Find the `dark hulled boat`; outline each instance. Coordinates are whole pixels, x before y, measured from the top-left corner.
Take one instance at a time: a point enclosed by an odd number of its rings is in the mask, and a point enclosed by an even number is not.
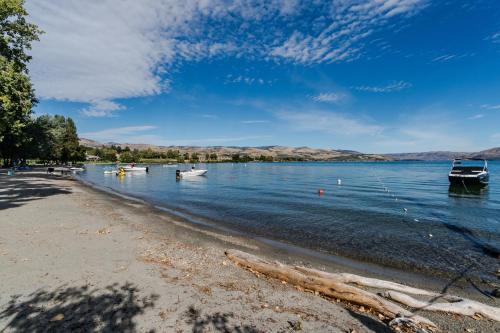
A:
[[[489,174],[487,165],[487,161],[483,159],[455,159],[452,164],[452,168],[450,171],[448,177],[451,185],[479,185],[484,186],[488,184],[489,180]]]

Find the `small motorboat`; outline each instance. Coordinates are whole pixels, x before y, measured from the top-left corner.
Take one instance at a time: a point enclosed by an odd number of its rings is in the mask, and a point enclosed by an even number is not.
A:
[[[117,171],[118,170],[104,170],[104,174],[115,174]]]
[[[70,170],[75,173],[78,172],[85,171],[85,168],[81,167],[71,167]]]
[[[176,170],[176,178],[178,179],[188,177],[201,176],[206,174],[207,172],[207,170],[203,169],[195,169],[194,165],[190,170],[186,170],[182,171],[180,170]]]
[[[125,171],[124,167],[120,167],[116,172],[116,176],[122,177],[125,176]]]
[[[149,170],[149,168],[147,167],[142,167],[136,166],[134,164],[125,166],[122,167],[125,172],[132,172],[137,171],[148,172]]]
[[[454,159],[452,165],[451,169],[448,176],[450,184],[455,185],[461,185],[465,186],[472,185],[479,185],[484,186],[488,184],[489,180],[489,173],[487,163],[487,161],[483,159]]]

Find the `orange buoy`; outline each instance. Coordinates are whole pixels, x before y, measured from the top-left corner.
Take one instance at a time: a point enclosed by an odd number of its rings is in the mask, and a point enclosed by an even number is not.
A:
[[[319,189],[318,191],[318,195],[320,195],[320,196],[324,194],[325,192],[325,190],[323,189]]]

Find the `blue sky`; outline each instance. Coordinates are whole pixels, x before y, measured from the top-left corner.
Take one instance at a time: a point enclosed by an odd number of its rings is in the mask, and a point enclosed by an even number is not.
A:
[[[266,1],[192,0],[99,1],[27,0],[31,19],[46,32],[32,50],[33,59],[30,69],[40,102],[35,113],[64,114],[76,120],[80,136],[104,142],[108,141],[165,145],[216,145],[249,146],[278,145],[349,149],[374,153],[440,150],[475,151],[500,145],[500,1],[371,0],[363,1],[339,0],[328,1],[270,0]]]

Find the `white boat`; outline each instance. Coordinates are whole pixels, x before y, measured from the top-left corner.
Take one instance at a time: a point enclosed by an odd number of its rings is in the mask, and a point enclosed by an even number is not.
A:
[[[69,169],[73,172],[76,172],[85,171],[85,168],[79,167],[72,167]]]
[[[104,170],[104,174],[115,174],[117,171],[118,170]]]
[[[484,186],[488,184],[489,180],[489,174],[487,161],[483,159],[477,159],[471,158],[469,159],[454,159],[452,164],[452,168],[449,173],[448,176],[450,184],[455,185],[462,185],[465,187],[468,185],[479,185]]]
[[[176,178],[183,178],[188,177],[201,176],[206,174],[207,172],[207,170],[203,169],[196,169],[192,168],[194,169],[182,171],[180,170],[176,170]]]
[[[139,171],[148,172],[149,170],[149,168],[147,167],[140,167],[132,165],[129,165],[121,167],[123,168],[125,172]]]

